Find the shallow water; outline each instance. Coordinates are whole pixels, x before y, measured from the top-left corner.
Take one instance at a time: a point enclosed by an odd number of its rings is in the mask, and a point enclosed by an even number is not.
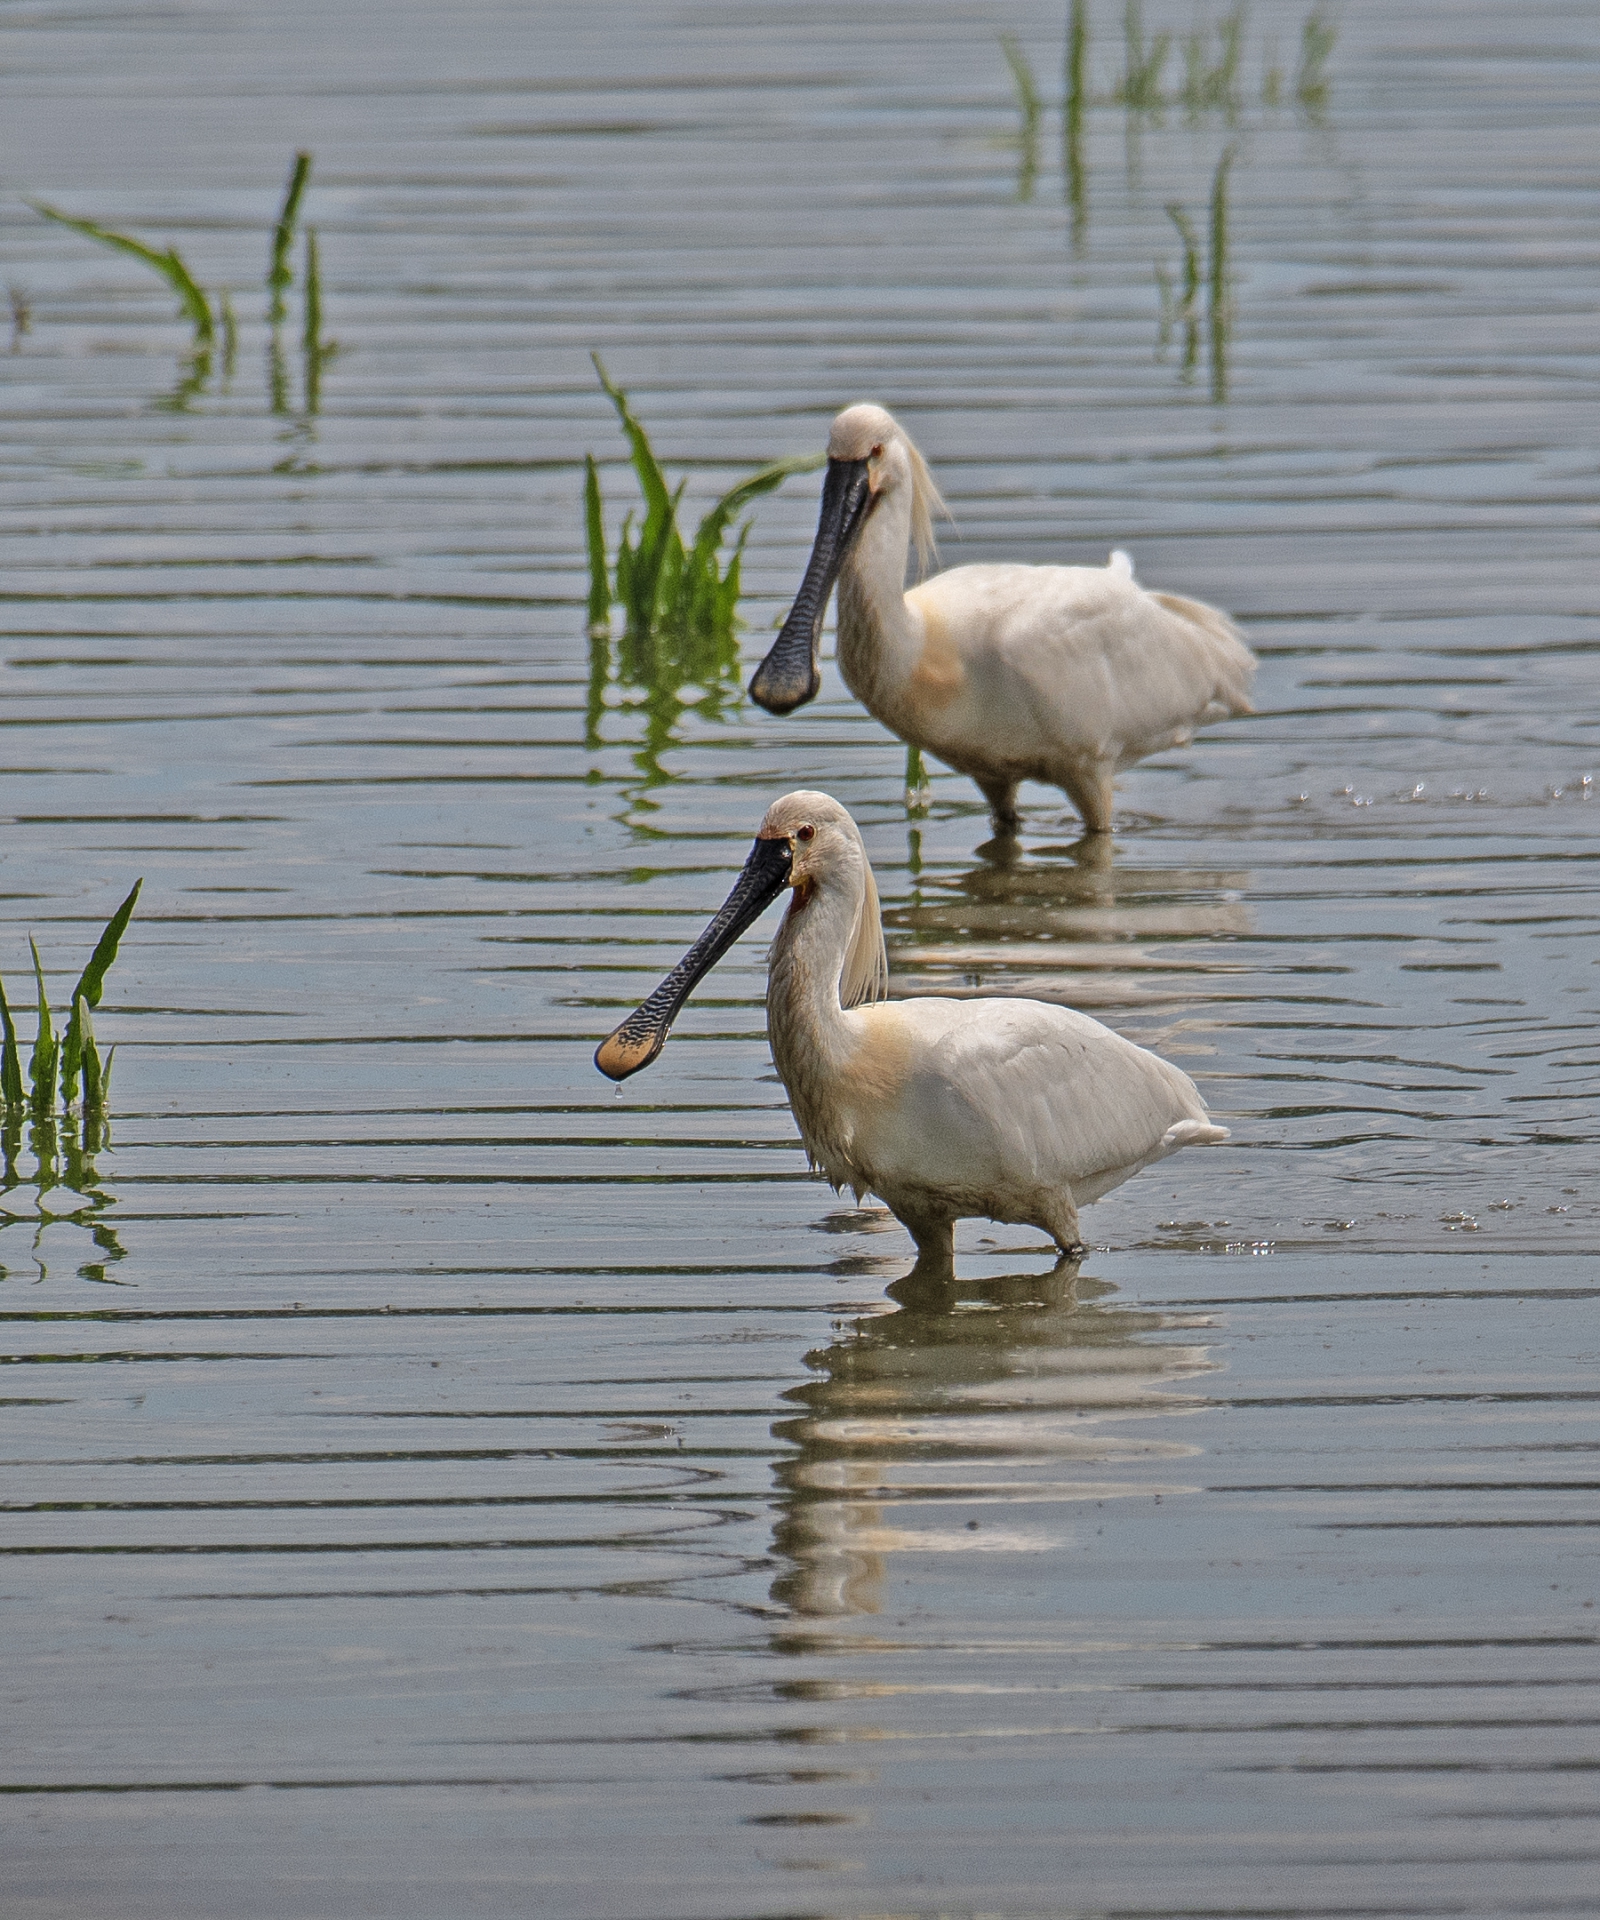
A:
[[[23,1140],[2,1229],[7,1911],[22,1915],[718,1915],[1592,1912],[1600,1839],[1595,1118],[1597,750],[1596,16],[1583,5],[1344,6],[1322,114],[1258,102],[1266,41],[1291,70],[1303,8],[1252,10],[1238,122],[1090,106],[1074,166],[1062,161],[1059,8],[1031,5],[496,8],[447,9],[30,7],[7,22],[5,179],[31,194],[177,244],[240,309],[238,362],[196,386],[159,284],[5,200],[6,276],[29,308],[5,376],[2,973],[20,1000],[33,929],[61,994],[134,876],[146,890],[97,1024],[118,1045],[112,1145],[45,1191]],[[748,463],[817,447],[838,404],[870,394],[907,419],[955,509],[944,557],[1098,560],[1125,545],[1145,580],[1230,606],[1262,658],[1257,715],[1126,775],[1113,857],[1084,846],[1059,795],[1028,788],[1021,846],[995,847],[971,785],[936,770],[927,815],[907,818],[901,750],[837,686],[794,720],[628,686],[583,638],[580,461],[601,456],[613,530],[630,486],[587,350],[600,349],[699,504]],[[883,888],[896,990],[1027,992],[1079,1004],[1193,1072],[1235,1141],[1149,1171],[1085,1215],[1095,1251],[1071,1285],[1026,1231],[966,1223],[959,1300],[898,1300],[907,1237],[809,1178],[761,1034],[761,927],[702,989],[657,1068],[614,1094],[589,1054],[719,903],[768,799],[799,783],[832,790],[858,814]],[[331,359],[313,417],[292,329],[274,393],[259,283],[292,147],[312,147]],[[1231,140],[1233,313],[1220,363],[1162,334],[1158,283]],[[760,502],[746,562],[751,659],[797,583],[815,519],[815,480]],[[997,32],[1020,35],[1047,101],[1031,169]],[[1121,65],[1113,9],[1092,6],[1091,83],[1103,96]]]

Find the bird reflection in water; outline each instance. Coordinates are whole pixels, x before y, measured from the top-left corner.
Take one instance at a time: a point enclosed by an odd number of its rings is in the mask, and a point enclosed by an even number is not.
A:
[[[880,1612],[894,1555],[1042,1552],[1062,1545],[1061,1506],[1184,1490],[1170,1478],[1174,1465],[1200,1449],[1129,1424],[1198,1410],[1206,1401],[1180,1385],[1216,1368],[1204,1345],[1157,1336],[1209,1327],[1207,1317],[1134,1309],[1118,1302],[1115,1289],[1063,1259],[1051,1272],[929,1286],[906,1281],[890,1288],[899,1310],[856,1319],[834,1344],[806,1356],[815,1378],[785,1394],[797,1411],[774,1424],[774,1437],[795,1449],[775,1464],[782,1502],[773,1547],[786,1566],[772,1586],[772,1599],[804,1618],[846,1617]]]
[[[1256,931],[1248,899],[1253,880],[1247,871],[1141,867],[1116,857],[1111,837],[1090,834],[1069,845],[1024,847],[1017,839],[1002,835],[981,845],[977,865],[954,871],[930,868],[913,848],[911,897],[904,905],[885,905],[884,923],[897,990],[948,995],[1012,992],[1090,1010],[1204,1000],[1219,988],[1233,994],[1244,960],[1234,945]]]

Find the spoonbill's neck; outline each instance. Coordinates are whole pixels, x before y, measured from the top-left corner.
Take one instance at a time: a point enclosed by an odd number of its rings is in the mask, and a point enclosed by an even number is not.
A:
[[[804,1134],[809,1116],[823,1102],[826,1081],[847,1062],[855,1043],[841,999],[841,973],[866,891],[860,875],[844,869],[798,886],[771,951],[767,1001],[769,1038],[777,1068],[788,1089]]]
[[[914,672],[922,650],[922,620],[906,599],[904,588],[911,538],[912,497],[910,485],[901,485],[878,498],[840,572],[838,591],[838,662],[842,676],[854,695],[871,708],[892,698]]]

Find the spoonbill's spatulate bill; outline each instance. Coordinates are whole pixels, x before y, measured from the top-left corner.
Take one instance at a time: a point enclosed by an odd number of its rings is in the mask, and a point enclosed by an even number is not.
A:
[[[1223,1141],[1192,1081],[1177,1068],[1079,1012],[1031,1000],[918,998],[887,1002],[887,965],[876,886],[857,827],[845,808],[824,793],[800,791],[774,802],[727,902],[679,965],[597,1049],[596,1065],[617,1081],[651,1064],[692,987],[786,887],[794,893],[771,952],[767,1003],[769,1040],[808,1154],[835,1187],[879,1194],[917,1241],[919,1274],[945,1274],[951,1270],[953,1221],[974,1216],[1039,1227],[1066,1252],[1080,1251],[1078,1209],[1182,1146]]]
[[[925,561],[932,550],[932,515],[942,504],[922,458],[892,416],[877,406],[859,404],[833,422],[816,545],[789,618],[749,685],[752,698],[774,713],[789,713],[819,689],[818,650],[828,596],[838,584],[838,664],[848,688],[887,728],[976,780],[1002,832],[1016,828],[1018,783],[1029,778],[1062,787],[1092,832],[1111,830],[1113,775],[1150,754],[1188,743],[1198,725],[1252,711],[1248,691],[1256,662],[1229,619],[1215,608],[1137,585],[1128,556],[1115,552],[1106,568],[976,564],[949,570],[903,590],[912,538]]]

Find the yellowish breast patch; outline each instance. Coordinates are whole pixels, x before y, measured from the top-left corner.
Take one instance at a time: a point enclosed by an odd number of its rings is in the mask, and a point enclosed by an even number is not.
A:
[[[924,641],[920,657],[909,681],[909,687],[914,699],[932,706],[942,706],[955,697],[963,687],[966,675],[959,653],[944,621],[919,588],[906,596],[922,617],[924,625]]]

